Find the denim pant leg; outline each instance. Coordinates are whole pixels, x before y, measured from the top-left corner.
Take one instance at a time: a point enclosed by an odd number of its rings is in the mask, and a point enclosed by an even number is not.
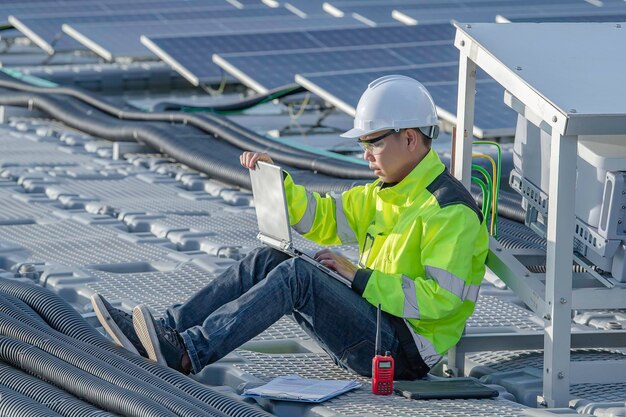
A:
[[[251,288],[258,282],[266,277],[269,272],[282,262],[289,258],[289,256],[277,250],[267,247],[261,247],[253,250],[244,258],[229,268],[196,293],[184,303],[171,306],[165,313],[164,317],[166,324],[179,331],[183,331],[193,326],[201,325],[208,316],[223,305],[236,299]]]
[[[364,375],[371,375],[371,361],[374,354],[376,326],[376,308],[346,286],[338,282],[308,263],[299,259],[289,259],[276,267],[267,276],[238,298],[217,309],[199,326],[192,327],[181,333],[191,359],[194,372],[198,372],[205,366],[216,361],[263,331],[286,314],[292,313],[311,335],[342,365]],[[383,349],[396,353],[399,345],[393,326],[385,313],[381,325],[381,337]]]

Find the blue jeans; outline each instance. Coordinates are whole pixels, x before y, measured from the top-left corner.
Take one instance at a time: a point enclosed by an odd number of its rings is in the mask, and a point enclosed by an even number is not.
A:
[[[229,268],[183,304],[170,307],[165,314],[165,322],[180,332],[191,359],[194,373],[199,372],[203,367],[216,361],[264,331],[286,314],[291,314],[302,328],[340,365],[365,376],[371,376],[371,365],[375,350],[376,323],[377,309],[355,292],[301,259],[293,258],[275,249],[264,247],[252,251],[243,259]],[[391,352],[396,364],[396,379],[414,379],[424,375],[417,375],[411,365],[415,358],[409,358],[398,338],[396,319],[383,312],[381,323],[381,336],[382,350]]]

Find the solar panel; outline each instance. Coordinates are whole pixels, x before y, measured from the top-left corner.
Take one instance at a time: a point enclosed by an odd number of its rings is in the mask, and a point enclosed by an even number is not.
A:
[[[146,10],[160,10],[188,8],[210,7],[233,8],[233,4],[223,0],[189,0],[173,2],[169,0],[140,0],[136,1],[120,0],[102,0],[95,2],[91,0],[61,0],[57,1],[51,0],[41,3],[31,2],[23,2],[8,4],[3,3],[0,12],[0,19],[7,22],[9,15],[25,17],[60,17],[63,15],[97,13],[112,13],[124,11],[134,11],[140,13]]]
[[[208,79],[212,79],[222,72],[209,58],[216,53],[259,51],[275,51],[295,49],[314,49],[318,48],[363,45],[397,44],[420,40],[426,41],[452,39],[454,35],[454,28],[450,25],[438,25],[433,27],[419,26],[394,26],[375,28],[341,29],[331,30],[309,30],[255,34],[238,34],[217,36],[169,37],[142,37],[142,42],[154,53],[173,67],[194,85],[198,85]]]
[[[512,17],[504,16],[512,22],[520,23],[525,22],[539,22],[543,23],[552,22],[622,22],[626,21],[626,14],[616,14],[610,15],[600,14],[596,15],[584,14],[586,15],[564,16],[547,16],[525,17]]]
[[[410,66],[370,70],[348,71],[296,75],[296,81],[310,91],[326,100],[348,114],[354,117],[356,106],[361,95],[371,81],[382,76],[392,74],[405,75],[417,79],[427,87],[437,105],[440,118],[450,123],[455,123],[456,117],[456,99],[457,95],[458,63],[453,64],[429,66]],[[513,134],[517,114],[503,103],[503,89],[499,84],[492,80],[483,72],[479,71],[477,75],[477,84],[475,120],[475,128],[474,133],[476,137],[508,136]]]
[[[290,16],[275,16],[265,17],[191,20],[187,20],[182,23],[176,21],[156,22],[127,22],[100,24],[91,23],[81,24],[69,24],[63,25],[63,31],[105,59],[110,61],[117,57],[126,57],[141,58],[154,56],[139,40],[142,35],[149,37],[154,36],[179,35],[183,31],[189,34],[216,35],[226,33],[260,32],[274,30],[278,27],[285,29],[310,29],[331,27],[336,28],[364,26],[362,24],[351,19],[337,19],[329,17],[300,19],[296,15]]]
[[[452,19],[462,22],[474,23],[495,21],[497,16],[512,16],[523,17],[547,15],[582,14],[597,12],[598,8],[586,2],[572,3],[568,1],[556,3],[533,0],[527,4],[524,0],[520,3],[516,0],[508,0],[498,6],[478,7],[478,5],[492,2],[476,3],[471,3],[464,7],[460,7],[437,10],[424,10],[417,8],[398,8],[392,12],[392,17],[406,24],[419,24],[448,22]],[[603,6],[604,13],[624,13],[626,5],[621,4],[607,5]]]
[[[417,15],[432,13],[438,16],[443,16],[448,20],[452,18],[469,22],[464,14],[470,12],[474,17],[476,9],[481,9],[480,20],[493,21],[497,15],[511,7],[522,7],[527,10],[536,9],[537,12],[541,12],[546,4],[545,0],[501,0],[471,0],[452,3],[429,3],[416,6],[414,2],[399,2],[383,4],[349,5],[336,7],[331,3],[335,8],[371,26],[375,26],[394,21],[393,10],[401,7],[414,8]],[[556,0],[549,3],[548,7],[555,7],[560,8],[579,3],[579,0]],[[421,23],[423,19],[418,18]]]
[[[373,46],[359,47],[325,48],[324,49],[275,52],[220,54],[213,56],[213,61],[223,69],[243,83],[257,91],[263,93],[274,88],[294,82],[295,74],[303,71],[312,72],[326,72],[330,71],[423,64],[444,63],[456,63],[458,59],[458,51],[453,45],[452,40],[421,43],[401,44],[395,46],[371,47]]]
[[[109,13],[79,14],[56,17],[30,17],[22,18],[18,16],[9,18],[11,23],[40,47],[50,54],[54,53],[54,44],[56,39],[63,37],[62,24],[81,23],[107,23],[141,21],[152,21],[156,22],[189,20],[196,19],[210,19],[253,17],[267,16],[292,15],[286,9],[272,9],[262,6],[245,8],[240,10],[229,6],[221,7],[220,8],[210,7],[169,10],[153,10],[143,13]],[[69,48],[79,48],[83,46],[72,39],[70,43],[65,46]]]

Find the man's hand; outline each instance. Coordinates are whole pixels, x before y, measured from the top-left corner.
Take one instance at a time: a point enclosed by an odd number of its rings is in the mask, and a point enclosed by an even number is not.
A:
[[[352,282],[358,269],[351,261],[344,257],[327,249],[323,249],[315,254],[314,259],[329,268],[335,271]]]
[[[254,170],[255,168],[256,162],[261,161],[273,164],[273,161],[269,155],[270,154],[259,152],[251,152],[247,151],[240,155],[240,162],[243,167]]]

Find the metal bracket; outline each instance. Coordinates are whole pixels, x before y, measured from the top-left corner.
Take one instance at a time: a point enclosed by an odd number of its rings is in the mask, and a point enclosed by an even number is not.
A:
[[[600,274],[594,270],[594,266],[590,262],[586,260],[583,255],[575,251],[574,252],[574,258],[575,262],[584,267],[588,273],[601,283],[608,288],[613,288],[616,284],[614,279]]]

